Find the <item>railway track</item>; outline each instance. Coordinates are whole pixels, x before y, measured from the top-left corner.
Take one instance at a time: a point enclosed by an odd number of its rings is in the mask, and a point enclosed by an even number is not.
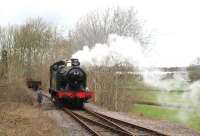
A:
[[[84,111],[72,111],[68,109],[63,109],[64,111],[70,115],[75,119],[90,132],[91,132],[92,135],[97,136],[112,136],[110,135],[118,136],[122,135],[125,136],[132,135],[124,131],[122,131],[114,127],[115,126],[108,125],[108,123],[98,119],[93,116],[89,115]]]
[[[138,125],[126,122],[125,121],[114,118],[107,116],[104,114],[98,112],[92,111],[88,110],[90,109],[85,109],[88,113],[88,111],[101,117],[106,119],[107,120],[108,120],[120,126],[127,131],[129,131],[132,135],[141,136],[166,136],[168,135],[163,133],[150,129],[151,128],[146,128]]]
[[[96,136],[139,136],[167,136],[167,135],[160,132],[155,131],[148,128],[142,127],[134,124],[128,123],[124,121],[113,118],[97,112],[93,111],[89,109],[85,108],[82,110],[73,110],[73,111],[67,108],[63,108],[62,110],[76,120],[81,125],[93,135]],[[49,99],[51,98],[47,95],[45,94],[43,95]]]

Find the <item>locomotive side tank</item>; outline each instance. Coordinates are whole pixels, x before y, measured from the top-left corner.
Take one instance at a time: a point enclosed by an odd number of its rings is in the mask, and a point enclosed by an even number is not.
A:
[[[85,102],[92,97],[93,93],[87,90],[87,75],[83,69],[81,68],[80,67],[80,61],[79,63],[78,59],[70,59],[72,60],[64,61],[62,60],[57,62],[50,66],[50,87],[49,92],[51,96],[52,101],[54,102],[56,106],[61,107],[68,106],[66,107],[75,108],[81,108],[83,107]]]

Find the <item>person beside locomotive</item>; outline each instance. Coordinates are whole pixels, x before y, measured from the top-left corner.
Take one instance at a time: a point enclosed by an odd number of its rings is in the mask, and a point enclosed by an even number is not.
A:
[[[43,106],[42,105],[43,99],[43,95],[41,86],[39,86],[36,92],[37,98],[37,102],[39,107]]]

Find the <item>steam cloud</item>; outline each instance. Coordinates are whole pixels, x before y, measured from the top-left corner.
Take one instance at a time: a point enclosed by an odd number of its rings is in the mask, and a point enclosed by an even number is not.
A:
[[[129,37],[124,37],[112,34],[108,38],[107,43],[103,44],[98,43],[91,49],[86,46],[83,47],[83,50],[81,50],[72,55],[72,58],[78,58],[82,65],[88,66],[92,66],[96,65],[99,66],[101,65],[112,66],[120,62],[127,62],[135,66],[140,70],[143,77],[144,83],[150,86],[152,86],[164,91],[178,90],[182,90],[187,91],[183,95],[184,98],[192,101],[189,106],[195,107],[199,104],[200,98],[200,81],[196,81],[195,83],[190,84],[188,81],[188,74],[186,70],[184,70],[181,72],[174,72],[172,78],[168,79],[162,79],[166,76],[166,72],[160,70],[154,71],[150,71],[144,67],[150,67],[158,65],[159,67],[158,61],[160,58],[160,56],[156,55],[157,53],[153,51],[148,52],[148,49],[143,48],[140,44]],[[162,104],[163,103],[173,103],[172,99],[168,98],[164,95],[158,96],[158,102]],[[183,121],[188,119],[187,113],[181,111],[179,115]],[[199,108],[195,108],[195,110],[199,110]],[[170,56],[170,51],[169,54]]]
[[[124,61],[128,62],[133,65],[140,65],[143,59],[143,49],[140,44],[135,41],[131,38],[127,37],[122,37],[115,35],[110,35],[108,39],[106,44],[97,44],[91,49],[87,48],[89,47],[84,45],[83,50],[79,51],[72,55],[72,58],[78,58],[83,65],[104,65],[106,61],[107,62],[106,66],[107,65],[113,66],[119,62],[124,62]]]

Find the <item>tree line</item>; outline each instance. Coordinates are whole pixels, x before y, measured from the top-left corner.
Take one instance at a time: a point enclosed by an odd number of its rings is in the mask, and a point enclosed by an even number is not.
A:
[[[4,27],[0,27],[0,66],[0,79],[7,79],[10,83],[20,78],[25,79],[29,78],[42,80],[43,83],[46,87],[48,84],[48,70],[50,65],[57,60],[69,58],[73,53],[80,49],[85,45],[87,45],[91,48],[97,43],[105,43],[110,33],[111,34],[116,34],[122,36],[127,36],[131,37],[140,42],[142,46],[147,45],[150,41],[150,35],[143,32],[143,25],[137,17],[137,12],[134,8],[124,9],[118,7],[114,8],[108,8],[103,11],[99,12],[97,10],[91,12],[79,19],[72,29],[69,28],[67,37],[62,35],[62,31],[58,29],[58,27],[48,22],[41,18],[30,18],[25,21],[25,23],[18,25],[11,25]]]

